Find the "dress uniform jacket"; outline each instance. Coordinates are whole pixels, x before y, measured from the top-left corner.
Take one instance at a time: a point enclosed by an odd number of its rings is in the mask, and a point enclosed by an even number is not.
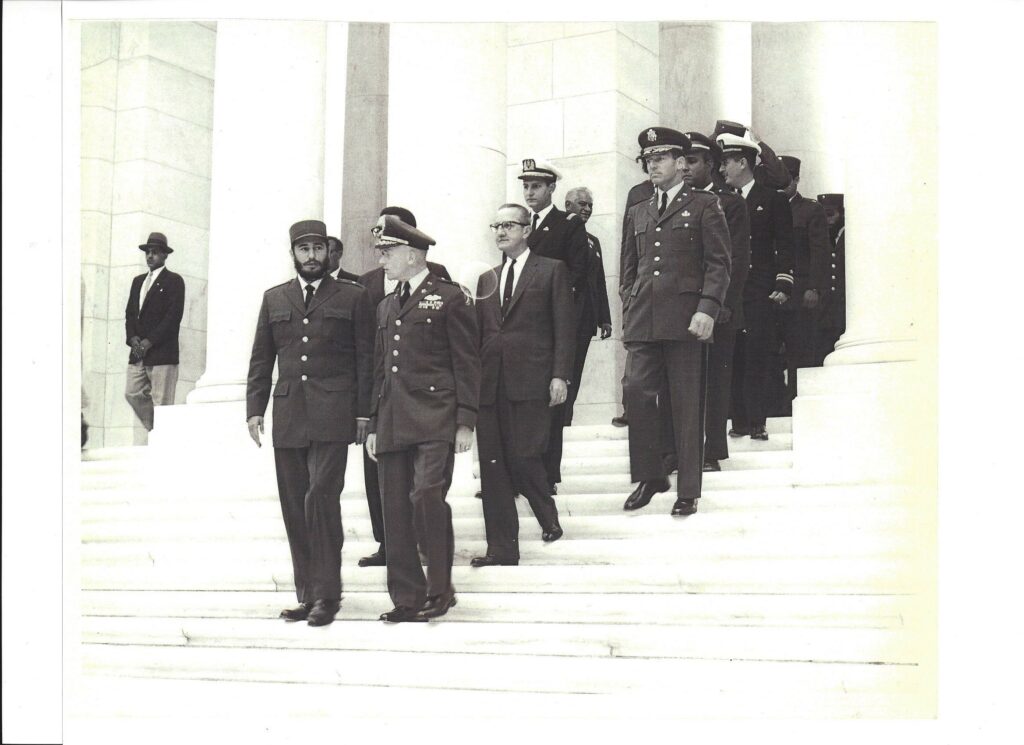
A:
[[[765,142],[759,142],[760,152],[760,161],[753,169],[753,175],[756,182],[769,189],[778,190],[786,188],[792,182],[792,177],[781,158]]]
[[[598,238],[588,233],[588,257],[587,288],[584,295],[582,311],[578,324],[577,335],[591,337],[597,333],[601,324],[611,324],[611,318],[607,290],[607,286],[603,263],[601,245]]]
[[[823,286],[823,294],[820,321],[820,327],[838,330],[839,336],[845,331],[846,323],[845,276],[845,226],[838,231],[835,243],[832,247],[829,256],[829,269],[831,273],[827,284]]]
[[[793,219],[789,201],[784,194],[755,182],[746,198],[750,225],[751,263],[746,285],[745,297],[768,295],[777,290],[793,296]]]
[[[587,278],[588,250],[587,235],[584,224],[574,213],[567,213],[553,206],[546,216],[528,238],[527,243],[532,253],[565,262],[568,269],[570,285],[576,296],[578,306],[586,289]]]
[[[154,280],[140,309],[139,302],[141,290],[148,273],[139,275],[133,278],[125,313],[126,344],[130,344],[131,337],[150,340],[152,345],[145,355],[144,364],[150,366],[179,364],[179,331],[184,309],[185,286],[182,277],[165,267]]]
[[[743,304],[742,300],[750,265],[750,224],[746,201],[723,181],[715,179],[709,191],[719,198],[728,224],[731,250],[730,255],[731,259],[730,280],[723,307],[716,322],[716,326],[728,324],[737,329],[744,327]]]
[[[718,196],[684,187],[659,218],[655,197],[632,207],[627,216],[627,239],[623,245],[623,275],[620,282],[620,292],[623,302],[623,341],[628,342],[643,342],[664,340],[697,341],[688,331],[691,316],[698,310],[716,319],[726,296],[730,273],[730,246],[729,229]]]
[[[392,292],[377,307],[376,364],[374,378],[372,431],[376,433],[377,453],[400,450],[421,443],[439,441],[454,443],[457,425],[476,427],[480,382],[479,336],[475,311],[461,287],[428,273],[420,287],[413,290],[407,302],[401,306],[399,296]]]
[[[828,257],[830,252],[827,222],[823,206],[815,200],[806,198],[797,192],[790,201],[793,225],[794,267],[794,289],[788,305],[802,306],[803,293],[810,288],[822,293],[829,287]]]
[[[355,439],[355,418],[369,416],[372,375],[373,316],[367,291],[356,283],[324,276],[307,310],[298,278],[265,291],[259,315],[249,369],[247,392],[247,417],[264,415],[271,393],[271,377],[276,357],[278,365],[278,381],[273,391],[273,447],[278,448],[303,448],[316,441],[352,443]]]
[[[378,267],[365,273],[359,277],[358,282],[368,290],[372,307],[375,309],[385,297],[385,273],[383,267]],[[451,281],[448,271],[442,264],[428,261],[426,265],[433,276],[446,281]]]

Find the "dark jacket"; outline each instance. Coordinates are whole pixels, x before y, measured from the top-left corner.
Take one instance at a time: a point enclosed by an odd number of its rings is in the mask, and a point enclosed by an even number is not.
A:
[[[820,295],[829,288],[828,260],[830,251],[830,242],[824,207],[815,200],[806,198],[797,192],[790,201],[793,222],[794,268],[794,293],[784,308],[802,308],[804,291],[815,288]]]
[[[710,189],[720,200],[729,227],[731,254],[730,280],[723,307],[716,322],[717,325],[729,324],[738,329],[743,328],[745,323],[742,298],[750,267],[750,223],[745,200],[719,178],[714,178]]]
[[[545,218],[527,240],[531,253],[561,261],[567,265],[570,285],[577,299],[577,305],[581,304],[587,283],[588,246],[584,222],[575,214],[562,211],[553,205]]]
[[[126,344],[130,345],[132,337],[137,337],[141,340],[147,339],[153,344],[144,356],[144,364],[148,366],[165,365],[177,365],[179,361],[179,331],[184,309],[185,287],[182,277],[165,267],[153,281],[140,310],[139,301],[142,286],[149,272],[137,276],[133,279],[125,312]]]
[[[829,268],[830,274],[829,284],[825,287],[820,307],[819,326],[840,331],[845,330],[846,324],[845,273],[845,225],[837,233],[835,243],[831,248],[829,255]]]
[[[480,377],[479,341],[476,312],[461,287],[429,273],[403,306],[397,294],[391,293],[378,305],[372,421],[370,427],[376,434],[376,452],[388,452],[431,441],[454,442],[457,425],[475,427],[478,408]]]
[[[603,264],[601,245],[597,237],[588,233],[588,258],[587,287],[583,297],[581,314],[577,324],[576,336],[583,337],[593,336],[598,332],[600,324],[611,324],[611,319],[606,280]]]
[[[504,382],[505,393],[509,401],[546,400],[550,398],[549,388],[552,378],[560,378],[572,385],[579,385],[572,378],[575,347],[575,329],[571,314],[573,301],[568,281],[568,272],[563,263],[529,252],[503,320],[500,293],[492,293],[477,303],[477,313],[479,321],[482,369],[481,378],[481,405],[495,405],[499,376]],[[500,279],[501,266],[493,269]],[[551,424],[544,420],[543,425],[547,429]]]
[[[747,298],[770,294],[774,291],[780,291],[793,296],[793,220],[789,201],[783,193],[760,184],[755,181],[746,198],[750,228],[751,263],[744,294]]]
[[[324,277],[307,310],[298,278],[265,291],[260,311],[251,356],[247,387],[247,417],[264,415],[270,397],[272,373],[276,359],[278,366],[278,380],[273,392],[273,447],[292,448],[306,447],[313,441],[354,442],[356,417],[369,417],[372,380],[373,317],[367,291],[356,283]]]

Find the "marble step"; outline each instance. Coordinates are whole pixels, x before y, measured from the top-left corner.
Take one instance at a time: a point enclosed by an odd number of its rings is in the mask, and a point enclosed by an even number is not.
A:
[[[583,440],[628,440],[628,427],[616,427],[610,424],[595,425],[575,425],[564,429],[564,441]],[[771,441],[771,435],[792,434],[792,421],[791,417],[767,418],[765,429]],[[730,438],[730,443],[739,442],[743,440],[749,441],[749,436],[739,438]]]
[[[477,569],[461,564],[453,566],[452,581],[459,592],[592,593],[706,593],[831,594],[901,594],[916,590],[917,567],[913,560],[901,557],[818,557],[814,558],[697,556],[677,563],[660,562],[648,565],[561,565],[543,561],[559,558],[557,543],[537,549],[546,553],[537,563],[523,561],[520,566]],[[288,556],[260,562],[235,562],[228,555],[223,562],[213,564],[204,558],[172,563],[106,563],[84,566],[81,577],[83,589],[90,590],[277,591],[294,589]],[[346,592],[381,589],[387,585],[384,567],[360,568],[350,561],[342,565],[342,582]]]
[[[632,693],[652,695],[662,705],[671,700],[674,716],[736,715],[788,717],[843,717],[926,716],[931,702],[923,688],[926,677],[917,665],[763,662],[617,658],[611,651],[604,657],[531,657],[526,655],[454,654],[306,649],[263,649],[84,644],[82,648],[82,663],[85,673],[109,676],[273,682],[343,686],[374,686],[453,691],[474,690],[516,692],[616,694],[616,699]],[[656,715],[657,709],[629,707],[631,715]],[[427,631],[434,631],[443,624],[427,624]],[[401,626],[387,630],[406,633]]]
[[[628,438],[617,439],[565,440],[563,444],[563,457],[583,457],[628,456]],[[778,433],[773,435],[766,441],[752,440],[748,437],[738,438],[729,438],[728,445],[731,456],[742,453],[770,452],[792,450],[792,433]],[[724,460],[723,465],[729,461]]]
[[[620,594],[460,592],[457,609],[445,617],[445,622],[488,622],[513,619],[518,623],[543,624],[572,618],[587,623],[616,624],[642,624],[646,626],[778,627],[904,629],[917,601],[907,595],[811,595],[628,593]],[[82,616],[153,618],[246,618],[275,619],[280,610],[296,603],[292,592],[86,591],[80,594]],[[392,606],[388,594],[383,590],[344,593],[340,617],[349,620],[376,621],[380,613]]]
[[[211,619],[95,617],[82,618],[81,637],[84,643],[148,646],[197,647],[226,647],[336,651],[366,651],[488,655],[525,655],[533,659],[544,657],[631,658],[815,662],[820,661],[873,664],[909,664],[915,661],[907,630],[890,629],[808,628],[689,627],[683,633],[676,627],[568,622],[526,625],[509,619],[480,622],[448,623],[447,619],[427,624],[403,624],[394,629],[376,620],[348,620],[344,615],[329,627],[312,629],[306,624],[290,624],[277,619]],[[458,614],[458,605],[448,615]]]
[[[628,453],[624,455],[609,455],[563,456],[561,470],[563,478],[576,475],[598,474],[619,475],[629,473],[630,464]],[[723,472],[728,471],[791,468],[793,461],[792,452],[782,450],[766,451],[760,452],[734,452],[729,459],[720,463]]]

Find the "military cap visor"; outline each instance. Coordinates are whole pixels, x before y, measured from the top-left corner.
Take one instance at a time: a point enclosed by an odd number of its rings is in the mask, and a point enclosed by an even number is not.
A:
[[[326,243],[327,239],[326,226],[322,221],[316,220],[304,220],[293,224],[289,230],[290,240],[293,245],[299,241],[306,238],[316,238],[321,240]]]
[[[139,250],[148,251],[151,247],[160,251],[166,254],[172,253],[173,249],[168,246],[166,237],[162,233],[154,232],[149,235],[147,242],[138,246]]]
[[[744,156],[753,159],[760,153],[760,148],[756,143],[749,139],[728,133],[723,133],[716,138],[717,144],[721,148],[723,155],[735,155]]]
[[[436,244],[435,240],[418,229],[409,225],[393,215],[385,215],[380,217],[376,225],[372,230],[375,237],[375,246],[380,249],[398,245],[405,245],[422,250],[428,250],[430,246]]]
[[[714,140],[698,132],[686,132],[685,135],[690,141],[691,149],[696,150],[703,150],[708,151],[718,156],[721,156],[721,149]]]

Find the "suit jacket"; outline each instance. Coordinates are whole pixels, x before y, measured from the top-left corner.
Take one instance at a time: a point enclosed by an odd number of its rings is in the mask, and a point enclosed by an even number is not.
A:
[[[479,322],[482,370],[481,377],[481,405],[495,405],[499,377],[503,381],[505,394],[509,401],[550,400],[549,386],[552,378],[560,378],[572,385],[579,385],[572,378],[575,349],[575,325],[572,319],[572,295],[568,279],[568,270],[562,262],[535,254],[531,251],[525,263],[517,268],[521,273],[503,319],[500,292],[492,293],[476,304]],[[501,265],[494,269],[500,278]],[[544,420],[543,426],[546,430],[551,424]]]
[[[720,178],[714,178],[710,189],[720,200],[729,227],[731,268],[729,284],[723,307],[716,322],[717,325],[729,324],[736,329],[743,328],[745,323],[742,298],[750,266],[750,223],[745,200]]]
[[[587,285],[587,276],[588,250],[587,235],[583,221],[575,214],[562,211],[553,206],[543,221],[538,224],[537,230],[530,234],[527,243],[532,253],[564,262],[567,266],[570,285],[576,297],[577,304],[581,304]]]
[[[343,269],[339,267],[336,273],[331,275],[336,279],[342,279],[358,283],[360,279],[359,275],[354,274]]]
[[[306,447],[313,441],[354,442],[356,417],[369,417],[372,384],[373,316],[367,291],[356,283],[324,277],[307,310],[298,278],[265,291],[258,319],[250,362],[247,387],[247,417],[264,415],[270,397],[272,372],[276,358],[278,366],[278,381],[273,391],[273,446],[284,448]]]
[[[376,309],[385,296],[385,273],[381,266],[363,274],[356,280],[368,290],[372,307]],[[427,265],[431,274],[440,279],[451,282],[448,270],[441,264],[427,261]]]
[[[398,295],[391,293],[378,305],[374,379],[372,431],[376,433],[377,452],[389,452],[432,441],[454,442],[457,425],[476,427],[480,380],[479,337],[475,310],[460,285],[438,278],[431,271],[403,306]]]
[[[845,330],[846,324],[845,275],[845,226],[839,229],[835,242],[829,253],[830,275],[829,284],[825,286],[820,308],[819,326],[830,329]]]
[[[744,294],[746,298],[769,295],[776,290],[793,296],[793,219],[789,200],[780,192],[755,182],[746,198],[750,227],[751,261]]]
[[[788,309],[802,308],[803,293],[809,289],[814,289],[823,294],[829,286],[828,260],[830,252],[830,242],[824,207],[815,200],[806,198],[797,192],[790,201],[793,220],[794,270],[794,293],[784,307]]]
[[[153,344],[144,356],[144,365],[177,365],[179,361],[179,331],[184,309],[185,287],[182,277],[165,267],[153,282],[140,309],[139,302],[142,287],[148,272],[137,276],[133,279],[125,312],[126,344],[130,345],[131,338],[136,336],[142,339],[147,339]]]
[[[588,261],[587,286],[583,298],[582,307],[576,333],[580,337],[588,337],[593,336],[598,332],[600,324],[611,324],[611,319],[601,247],[598,238],[588,233]]]
[[[627,239],[622,246],[624,271],[620,281],[620,295],[623,301],[623,342],[665,340],[698,341],[687,331],[692,315],[699,310],[717,319],[729,284],[730,260],[729,230],[719,199],[714,195],[684,186],[659,218],[655,197],[632,207],[627,216]]]

